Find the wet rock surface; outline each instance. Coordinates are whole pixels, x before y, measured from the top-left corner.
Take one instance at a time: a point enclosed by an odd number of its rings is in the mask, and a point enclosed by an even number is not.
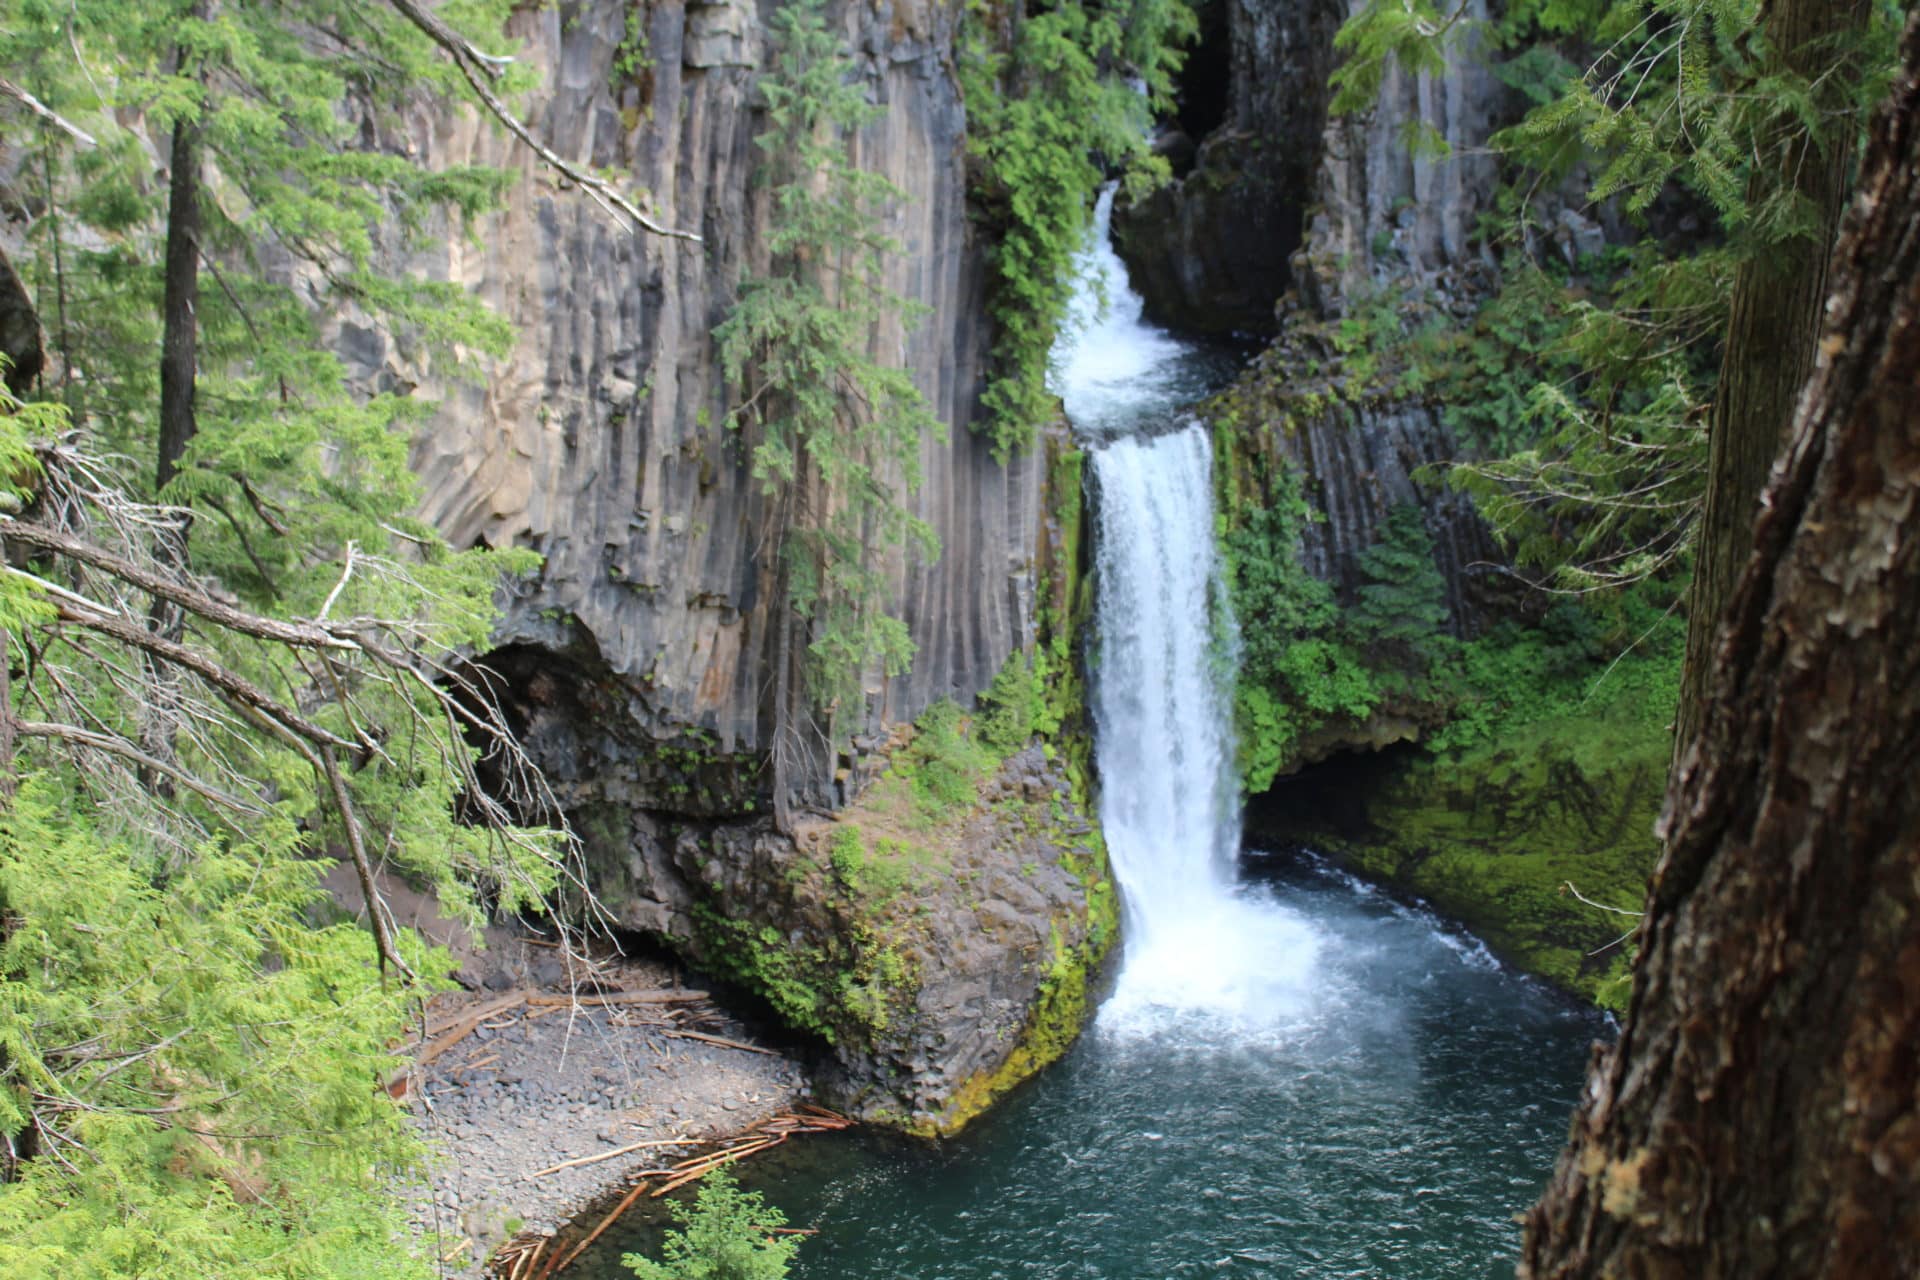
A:
[[[1226,80],[1222,117],[1202,137],[1169,136],[1162,150],[1175,165],[1176,180],[1136,203],[1116,207],[1114,240],[1152,321],[1193,333],[1269,335],[1278,327],[1273,305],[1294,281],[1290,258],[1299,247],[1316,197],[1315,171],[1327,125],[1328,75],[1336,64],[1331,38],[1346,14],[1345,0],[1217,0],[1203,8],[1203,46],[1190,55],[1191,79]],[[1219,93],[1219,85],[1190,82],[1181,86],[1183,102]]]
[[[1083,991],[1117,934],[1117,906],[1099,830],[1077,802],[1064,765],[1034,746],[1013,755],[980,782],[974,801],[930,817],[902,776],[884,776],[832,820],[810,821],[785,838],[766,821],[682,825],[664,835],[661,851],[695,899],[680,942],[695,961],[763,995],[790,1024],[818,1035],[826,1045],[818,1080],[825,1102],[854,1116],[921,1132],[956,1130],[993,1098],[1061,1053],[1079,1031]]]

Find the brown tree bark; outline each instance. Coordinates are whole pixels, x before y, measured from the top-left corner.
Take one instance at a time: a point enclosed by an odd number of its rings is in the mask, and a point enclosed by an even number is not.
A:
[[[1737,274],[1724,354],[1709,425],[1709,480],[1699,531],[1689,605],[1689,632],[1676,725],[1676,744],[1690,743],[1696,735],[1715,635],[1724,608],[1748,556],[1757,501],[1788,428],[1798,395],[1812,369],[1834,238],[1844,204],[1853,152],[1851,123],[1841,121],[1816,138],[1794,122],[1786,139],[1754,168],[1746,197],[1751,207],[1790,191],[1817,217],[1817,227],[1750,255]],[[1868,0],[1769,0],[1760,23],[1779,65],[1812,81],[1846,74],[1835,58],[1834,40],[1866,32],[1872,9]]]
[[[176,473],[180,459],[196,431],[195,398],[199,256],[201,238],[200,179],[200,127],[197,121],[182,120],[175,124],[172,139],[167,232],[164,260],[163,330],[160,376],[160,410],[155,489],[163,489]]]
[[[1549,1188],[1528,1219],[1521,1274],[1529,1280],[1907,1280],[1920,1275],[1920,785],[1920,401],[1920,22],[1908,27],[1903,78],[1873,131],[1858,197],[1834,261],[1835,287],[1812,381],[1764,497],[1753,550],[1714,651],[1701,731],[1671,786],[1664,825],[1668,846],[1650,889],[1630,1010],[1619,1043],[1598,1056]]]

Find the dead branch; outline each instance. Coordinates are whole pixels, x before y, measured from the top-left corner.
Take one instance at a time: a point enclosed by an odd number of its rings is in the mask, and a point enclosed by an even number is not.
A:
[[[532,1180],[567,1169],[605,1161],[643,1149],[693,1145],[694,1140],[682,1138],[669,1140],[645,1140],[625,1145],[608,1151],[564,1161],[526,1175],[524,1180]]]
[[[575,166],[535,138],[527,126],[500,101],[490,85],[508,59],[485,54],[447,26],[415,0],[391,0],[395,8],[446,52],[486,110],[548,166],[576,185],[611,215],[616,209],[648,233],[700,244],[703,237],[691,232],[667,228],[648,217],[606,181]]]
[[[515,740],[488,686],[459,674],[459,658],[425,613],[438,599],[405,565],[352,546],[317,618],[282,618],[253,611],[199,578],[167,547],[185,511],[131,501],[107,464],[84,455],[70,441],[39,446],[42,480],[32,519],[0,513],[0,544],[15,554],[0,570],[26,580],[53,606],[54,624],[15,637],[32,659],[17,696],[42,714],[23,729],[10,713],[0,725],[20,739],[68,745],[102,813],[184,854],[207,835],[206,816],[150,790],[141,779],[161,778],[222,813],[257,819],[277,800],[264,765],[270,743],[289,749],[313,769],[323,803],[337,814],[383,971],[409,973],[397,950],[397,929],[379,891],[370,829],[356,802],[353,774],[372,765],[443,772],[471,802],[471,820],[493,846],[476,873],[503,887],[524,882],[536,860],[579,892],[589,926],[605,916],[587,885],[578,842],[567,832],[523,830],[518,813],[557,823],[559,802]],[[332,618],[351,580],[396,584],[423,612],[411,618]],[[156,601],[195,618],[193,636],[170,635],[150,621]],[[142,735],[164,703],[169,737],[186,750],[155,752]],[[562,945],[573,950],[579,926],[556,920]],[[317,710],[324,707],[344,717],[345,729],[330,728]],[[478,773],[481,760],[502,791],[490,793]],[[251,654],[264,660],[268,683],[254,677]],[[367,700],[377,690],[384,706],[377,714]]]
[[[47,106],[32,94],[8,80],[0,77],[0,94],[18,101],[35,115],[61,129],[86,146],[94,146],[98,143],[94,137]]]
[[[11,721],[13,731],[20,737],[55,738],[124,758],[141,767],[163,775],[210,802],[249,816],[265,816],[265,809],[247,800],[215,788],[183,769],[150,755],[125,739],[64,724],[34,721]]]
[[[180,607],[224,628],[287,646],[312,649],[358,650],[361,645],[317,624],[282,621],[245,611],[215,598],[203,591],[60,531],[11,517],[0,516],[0,537],[64,556],[99,570],[157,598]]]

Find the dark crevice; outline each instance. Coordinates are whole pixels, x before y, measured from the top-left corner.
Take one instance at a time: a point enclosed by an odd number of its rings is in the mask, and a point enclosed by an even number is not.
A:
[[[1343,752],[1275,780],[1266,791],[1247,799],[1243,827],[1247,847],[1276,852],[1299,848],[1308,832],[1329,832],[1346,839],[1364,839],[1368,834],[1367,804],[1370,796],[1423,749],[1415,744],[1397,744],[1380,750]]]
[[[1232,50],[1226,0],[1204,0],[1197,8],[1198,36],[1189,49],[1176,86],[1176,109],[1172,123],[1195,145],[1226,121],[1231,107]]]

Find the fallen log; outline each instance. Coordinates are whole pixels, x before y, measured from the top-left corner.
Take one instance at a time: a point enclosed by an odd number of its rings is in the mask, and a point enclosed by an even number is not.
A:
[[[660,1031],[663,1037],[692,1040],[737,1050],[772,1056],[782,1056],[778,1051],[710,1034],[687,1030],[674,1029]]]
[[[602,1234],[636,1201],[647,1186],[646,1181],[639,1181],[595,1229],[583,1240],[556,1266],[551,1263],[542,1275],[543,1280],[569,1265]]]

